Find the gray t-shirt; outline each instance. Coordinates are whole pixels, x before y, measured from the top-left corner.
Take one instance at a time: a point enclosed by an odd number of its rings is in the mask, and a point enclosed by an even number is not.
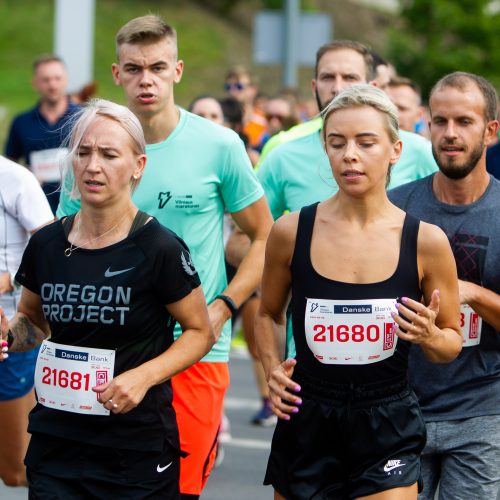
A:
[[[389,198],[397,206],[423,221],[437,225],[447,234],[456,260],[459,279],[472,282],[500,294],[500,182],[492,177],[486,191],[480,199],[469,205],[448,205],[437,200],[432,192],[433,175],[389,191]],[[420,347],[413,345],[410,352],[409,365],[410,382],[418,397],[426,421],[454,420],[487,415],[500,414],[500,333],[483,321],[480,344],[476,346],[464,347],[456,360],[448,364],[434,364],[427,361]]]

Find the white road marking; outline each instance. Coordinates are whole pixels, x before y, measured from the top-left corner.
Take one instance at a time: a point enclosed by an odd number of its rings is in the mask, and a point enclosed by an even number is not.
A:
[[[230,441],[224,443],[224,446],[230,446],[235,447],[257,449],[261,449],[270,450],[271,446],[271,441],[259,440],[254,439],[236,438],[233,437]]]

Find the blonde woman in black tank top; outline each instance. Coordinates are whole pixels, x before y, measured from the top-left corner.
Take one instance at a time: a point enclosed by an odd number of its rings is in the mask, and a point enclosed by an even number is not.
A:
[[[273,410],[279,418],[273,441],[265,482],[274,486],[275,498],[320,499],[367,498],[385,500],[415,499],[421,486],[419,455],[425,444],[425,428],[417,402],[406,380],[407,359],[409,348],[421,348],[430,361],[440,363],[451,362],[460,353],[462,342],[459,327],[459,301],[455,263],[446,235],[438,228],[409,217],[387,199],[386,188],[391,168],[395,167],[403,146],[398,137],[397,110],[383,92],[369,85],[356,85],[337,95],[324,112],[323,142],[339,192],[327,200],[282,217],[274,224],[267,245],[261,305],[257,320],[257,340],[268,383]],[[296,359],[284,359],[286,311],[290,296],[294,337],[297,350]]]

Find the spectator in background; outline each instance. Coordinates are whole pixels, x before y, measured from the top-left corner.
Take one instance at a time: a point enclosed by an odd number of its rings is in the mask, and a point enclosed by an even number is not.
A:
[[[99,85],[97,81],[94,80],[89,83],[85,85],[78,91],[70,95],[71,100],[74,104],[81,105],[87,103],[91,98],[91,97],[97,93]]]
[[[262,112],[255,107],[255,101],[258,91],[258,87],[254,76],[248,70],[241,66],[234,66],[226,75],[224,88],[227,94],[237,99],[243,105],[243,130],[248,138],[250,147],[255,147],[259,144],[259,140],[267,125],[265,118]]]
[[[77,105],[73,104],[67,93],[68,76],[64,63],[58,56],[49,54],[40,56],[33,62],[33,76],[32,85],[41,98],[35,107],[15,117],[9,131],[5,152],[6,156],[15,161],[23,161],[33,172],[40,182],[47,197],[52,210],[55,214],[59,199],[60,174],[59,161],[66,153],[60,147],[65,137],[69,131],[67,126],[69,118],[79,109]]]
[[[265,111],[267,123],[267,127],[261,137],[260,142],[256,149],[260,152],[265,144],[271,137],[280,132],[288,129],[297,124],[296,114],[294,108],[289,100],[283,97],[277,96],[268,99],[265,106]]]
[[[385,89],[391,100],[395,104],[398,109],[398,114],[400,129],[410,132],[416,132],[416,128],[417,124],[421,119],[423,115],[423,109],[421,103],[421,95],[420,90],[415,82],[407,78],[401,77],[393,77],[388,83]]]
[[[373,82],[375,86],[385,91],[389,81],[397,76],[397,73],[395,67],[380,56],[377,52],[371,51],[371,55],[373,60],[373,65],[375,74]]]
[[[224,116],[222,107],[220,103],[216,98],[209,95],[201,95],[193,100],[189,106],[188,111],[212,121],[220,125],[224,125]]]
[[[244,144],[253,167],[259,162],[259,152],[249,146],[249,139],[244,130],[243,116],[244,112],[242,103],[233,97],[230,96],[223,98],[219,101],[221,105],[224,117],[224,125],[237,133]]]

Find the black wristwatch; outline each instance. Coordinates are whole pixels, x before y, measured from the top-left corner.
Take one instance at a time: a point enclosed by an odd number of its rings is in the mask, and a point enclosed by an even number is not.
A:
[[[232,317],[237,313],[238,309],[238,308],[234,302],[230,297],[226,295],[221,294],[216,297],[216,299],[222,300],[226,305],[230,311]]]

